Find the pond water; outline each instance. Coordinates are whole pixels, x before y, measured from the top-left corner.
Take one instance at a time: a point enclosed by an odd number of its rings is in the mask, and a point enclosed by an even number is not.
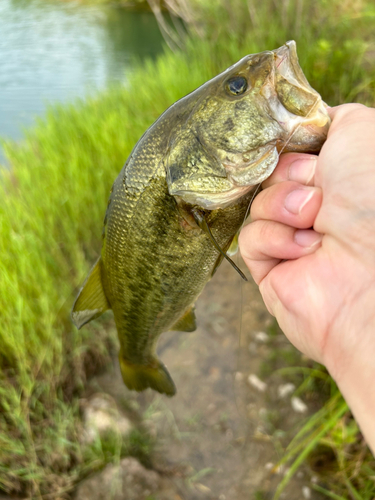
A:
[[[22,137],[22,130],[32,124],[36,117],[43,114],[48,103],[70,101],[83,96],[116,81],[126,81],[126,76],[131,70],[135,60],[155,56],[163,50],[163,40],[152,12],[130,11],[112,6],[88,5],[58,0],[0,0],[0,137],[18,139]],[[0,162],[5,159],[0,148]]]

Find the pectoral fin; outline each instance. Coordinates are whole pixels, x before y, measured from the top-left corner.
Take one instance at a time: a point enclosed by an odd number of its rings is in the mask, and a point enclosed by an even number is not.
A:
[[[71,316],[72,321],[78,329],[93,319],[97,318],[104,312],[111,307],[107,299],[102,285],[101,268],[102,263],[101,258],[99,258],[86,279],[76,299],[72,309]]]
[[[174,331],[191,332],[195,331],[197,327],[196,323],[196,319],[193,306],[170,328],[170,331]]]
[[[227,253],[227,255],[231,257],[235,255],[238,251],[239,244],[238,246],[238,244],[239,232],[237,232],[234,237],[226,253]]]
[[[245,275],[223,250],[221,249],[219,245],[216,241],[208,225],[203,212],[197,208],[193,208],[192,213],[198,226],[208,235],[215,247],[219,252],[231,265],[238,273],[244,281],[248,281]],[[218,261],[218,265],[221,263]],[[215,271],[215,267],[214,269],[213,273]]]

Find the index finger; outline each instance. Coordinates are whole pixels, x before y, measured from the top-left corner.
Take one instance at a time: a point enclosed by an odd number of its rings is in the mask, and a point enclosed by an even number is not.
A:
[[[286,153],[280,155],[280,159],[276,168],[269,178],[262,183],[262,187],[265,188],[284,181],[293,181],[298,182],[301,184],[312,186],[314,185],[314,178],[317,159],[316,155],[301,153]]]

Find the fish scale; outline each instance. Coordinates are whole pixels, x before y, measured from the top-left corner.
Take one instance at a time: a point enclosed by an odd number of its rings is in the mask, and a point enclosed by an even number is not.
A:
[[[156,343],[162,332],[169,330],[192,331],[196,328],[194,303],[222,260],[243,223],[256,186],[271,174],[276,165],[280,150],[318,152],[326,137],[330,119],[318,93],[310,87],[299,66],[294,41],[274,51],[247,56],[170,107],[141,137],[113,185],[104,221],[103,244],[101,255],[79,293],[72,310],[72,320],[79,328],[108,309],[112,308],[120,342],[119,360],[123,379],[128,388],[140,391],[148,387],[171,396],[177,389],[166,368],[156,356]]]

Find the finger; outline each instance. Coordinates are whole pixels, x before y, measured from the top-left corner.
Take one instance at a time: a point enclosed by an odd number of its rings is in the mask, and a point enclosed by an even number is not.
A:
[[[252,205],[250,215],[252,221],[263,219],[275,221],[297,228],[308,228],[312,226],[318,213],[322,200],[322,192],[320,188],[303,186],[298,183],[289,181],[273,185],[258,194],[255,199]]]
[[[338,122],[344,121],[348,116],[355,114],[361,114],[363,113],[368,115],[368,111],[374,115],[374,110],[362,104],[356,103],[349,103],[329,108],[327,110],[332,121],[335,122],[335,127]]]
[[[253,277],[258,285],[271,270],[283,260],[297,259],[315,251],[321,245],[322,235],[312,230],[299,230],[274,221],[259,220],[248,225],[242,230],[239,239],[239,245],[241,254]]]
[[[308,154],[298,153],[286,153],[281,155],[277,166],[271,176],[263,182],[262,187],[266,188],[277,183],[285,181],[294,181],[306,185],[314,186],[314,177],[317,160],[317,156]]]

